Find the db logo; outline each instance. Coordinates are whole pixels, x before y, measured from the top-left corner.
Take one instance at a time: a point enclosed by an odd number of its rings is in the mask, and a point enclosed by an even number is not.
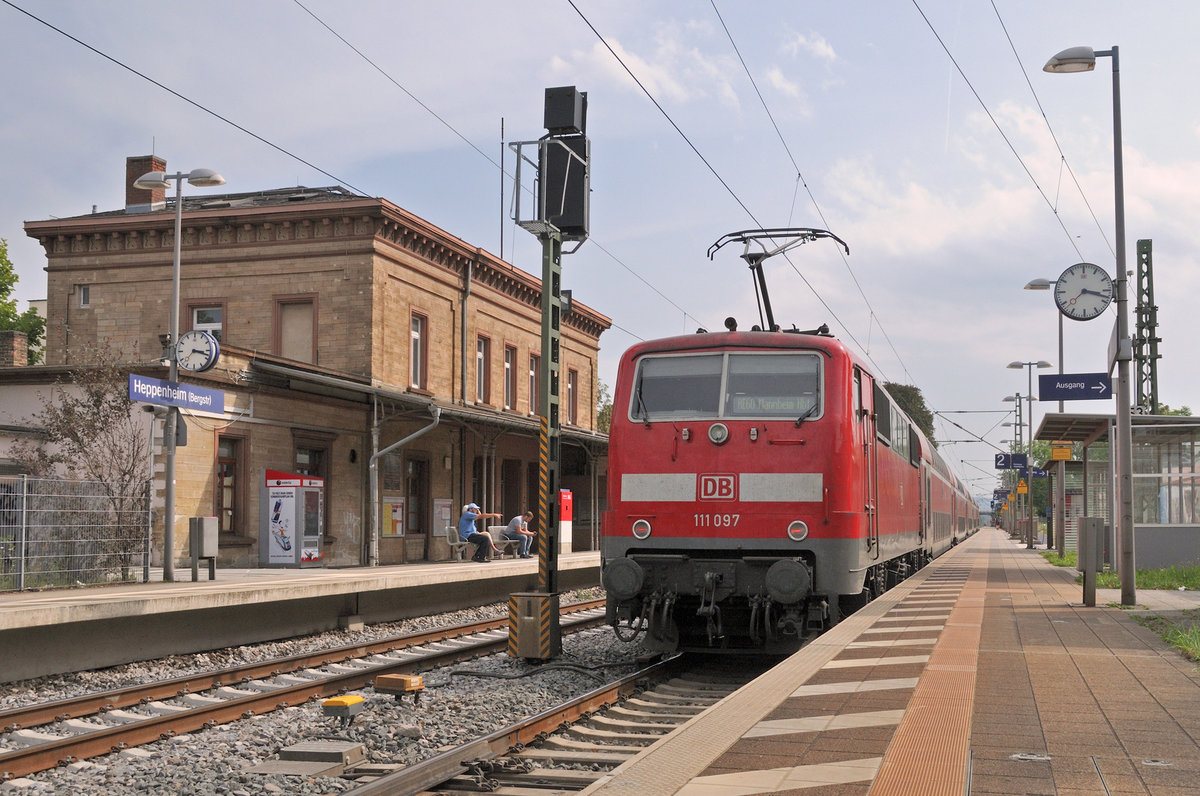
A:
[[[698,500],[736,500],[736,474],[702,474],[699,478],[699,491]]]

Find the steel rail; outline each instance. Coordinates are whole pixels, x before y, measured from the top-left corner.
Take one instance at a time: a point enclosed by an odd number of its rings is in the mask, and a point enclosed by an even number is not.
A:
[[[503,618],[449,626],[361,643],[345,645],[324,650],[246,664],[139,685],[8,710],[0,711],[0,726],[5,732],[42,725],[70,718],[81,718],[101,712],[236,684],[249,679],[262,678],[375,654],[380,654],[464,636],[506,626],[509,619]],[[563,615],[604,606],[604,599],[598,599],[562,607]]]
[[[656,680],[679,671],[684,667],[685,656],[678,655],[651,665],[524,720],[405,768],[354,788],[351,792],[357,796],[379,796],[417,793],[471,770],[466,761],[488,760],[502,755],[513,748],[529,744],[566,723],[574,722],[586,715],[630,696],[648,680]]]
[[[322,698],[370,685],[378,675],[388,673],[410,673],[507,650],[507,636],[447,650],[438,651],[395,663],[374,663],[356,671],[326,674],[322,678],[225,700],[217,704],[193,707],[184,712],[148,717],[143,721],[114,726],[0,753],[0,780],[41,771],[78,760],[101,755],[211,726],[302,703],[314,698]],[[457,638],[468,635],[466,628],[474,628],[474,633],[484,633],[508,624],[506,618],[459,626]],[[605,616],[600,614],[564,623],[563,629],[573,632],[602,624]],[[323,664],[334,663],[328,652],[311,657]],[[577,604],[570,607],[573,614],[585,610]],[[372,645],[352,645],[358,650]],[[434,637],[430,644],[446,639]],[[166,696],[181,696],[179,690]],[[429,631],[436,637],[443,631]],[[134,689],[122,689],[123,694]]]

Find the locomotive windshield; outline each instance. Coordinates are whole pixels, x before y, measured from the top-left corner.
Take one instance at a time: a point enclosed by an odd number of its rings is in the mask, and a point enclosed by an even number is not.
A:
[[[736,419],[812,419],[820,414],[821,359],[817,354],[794,352],[730,352],[713,354],[669,355],[643,358],[639,363],[628,411],[630,419],[640,421],[731,418]]]

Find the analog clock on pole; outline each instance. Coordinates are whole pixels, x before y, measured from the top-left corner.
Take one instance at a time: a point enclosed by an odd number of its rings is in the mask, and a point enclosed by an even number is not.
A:
[[[190,330],[182,334],[176,347],[176,357],[179,367],[191,372],[197,373],[207,371],[215,365],[220,355],[220,346],[216,338],[209,332],[198,330]]]
[[[1067,268],[1058,278],[1054,291],[1054,299],[1062,314],[1069,318],[1080,321],[1091,320],[1104,312],[1112,302],[1114,295],[1113,283],[1109,275],[1097,265],[1089,263],[1078,263]]]

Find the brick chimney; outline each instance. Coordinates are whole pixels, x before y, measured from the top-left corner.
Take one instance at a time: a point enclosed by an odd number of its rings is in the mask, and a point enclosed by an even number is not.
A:
[[[28,342],[26,332],[14,330],[0,331],[0,367],[23,367],[28,364],[27,355]]]
[[[154,155],[126,157],[126,213],[143,213],[165,209],[166,190],[149,191],[135,188],[133,183],[142,175],[152,171],[166,171],[166,160]]]

